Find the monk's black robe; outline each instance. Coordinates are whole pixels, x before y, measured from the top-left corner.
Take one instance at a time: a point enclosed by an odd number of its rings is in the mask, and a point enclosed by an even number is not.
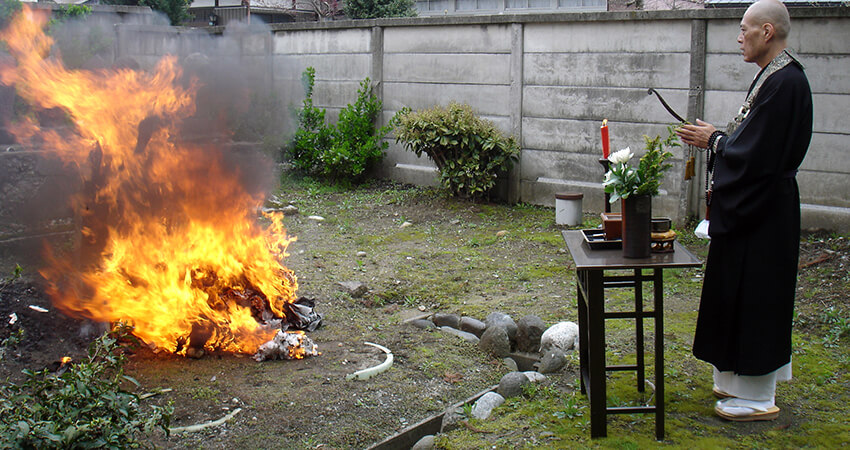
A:
[[[696,357],[712,364],[720,371],[732,371],[739,375],[765,375],[788,363],[791,355],[791,336],[800,236],[800,200],[795,174],[806,153],[811,139],[813,114],[811,92],[805,73],[795,61],[767,77],[755,96],[749,113],[731,135],[721,140],[717,150],[709,229],[711,238],[693,350]]]

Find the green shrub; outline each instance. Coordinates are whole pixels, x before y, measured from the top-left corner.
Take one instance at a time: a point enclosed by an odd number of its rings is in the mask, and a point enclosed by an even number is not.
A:
[[[395,17],[413,17],[417,16],[417,12],[414,0],[347,0],[343,9],[346,15],[352,19],[365,19]]]
[[[0,0],[0,27],[4,27],[10,22],[12,17],[22,9],[22,3],[18,0]]]
[[[139,384],[122,372],[126,359],[117,343],[123,332],[107,333],[91,343],[86,360],[68,366],[66,371],[60,375],[51,373],[47,370],[36,372],[24,370],[26,380],[20,385],[11,384],[0,386],[0,416],[4,417],[0,425],[0,448],[124,448],[141,446],[140,434],[151,432],[158,427],[167,433],[172,411],[171,407],[154,407],[149,411],[141,411],[139,396],[124,389],[126,383]]]
[[[436,165],[440,172],[442,185],[456,196],[481,197],[486,196],[495,185],[498,176],[507,172],[518,158],[520,147],[513,136],[505,137],[489,120],[478,118],[469,105],[463,105],[452,102],[446,107],[435,107],[431,109],[415,112],[407,108],[402,109],[394,119],[397,141],[420,157],[424,151]]]
[[[330,180],[344,183],[361,180],[369,168],[381,160],[388,145],[383,139],[392,128],[388,126],[378,128],[374,125],[382,109],[382,102],[373,95],[367,78],[360,83],[357,100],[340,111],[339,122],[335,125],[325,123],[325,110],[314,106],[312,97],[315,80],[315,69],[309,66],[302,75],[305,92],[305,98],[298,113],[299,126],[287,151],[290,162],[296,169]]]

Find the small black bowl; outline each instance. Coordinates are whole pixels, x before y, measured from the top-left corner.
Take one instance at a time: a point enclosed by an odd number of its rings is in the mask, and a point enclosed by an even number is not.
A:
[[[652,218],[651,223],[651,232],[656,233],[663,233],[668,231],[671,229],[672,223],[671,219],[666,217],[661,217],[659,218]]]

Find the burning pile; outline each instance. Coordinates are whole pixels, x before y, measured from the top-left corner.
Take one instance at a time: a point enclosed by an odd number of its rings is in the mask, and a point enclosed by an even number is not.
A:
[[[12,131],[20,143],[43,147],[81,175],[82,189],[70,201],[81,222],[83,264],[73,264],[71,258],[51,253],[51,266],[40,272],[49,281],[49,292],[56,306],[68,315],[104,322],[128,321],[134,328],[134,334],[153,347],[180,354],[197,354],[209,349],[252,354],[282,327],[305,328],[318,326],[311,308],[296,302],[297,279],[281,262],[294,238],[286,235],[280,214],[266,214],[262,227],[255,215],[266,194],[260,189],[249,190],[239,179],[244,176],[220,148],[184,137],[181,126],[195,115],[195,99],[200,83],[184,76],[175,57],[164,57],[150,72],[123,68],[92,71],[66,69],[58,58],[51,56],[52,40],[43,30],[48,17],[26,7],[0,36],[17,64],[0,68],[0,82],[15,87],[19,96],[36,111],[61,110],[67,119],[64,127],[44,128],[35,113],[14,124]]]

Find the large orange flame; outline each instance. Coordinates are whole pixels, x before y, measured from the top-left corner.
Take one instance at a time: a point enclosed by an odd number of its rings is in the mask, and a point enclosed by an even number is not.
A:
[[[52,266],[42,271],[56,306],[69,315],[110,322],[125,321],[134,326],[134,334],[157,348],[182,353],[189,347],[252,353],[277,332],[266,323],[284,317],[283,303],[295,301],[296,277],[280,263],[294,238],[287,237],[279,215],[266,215],[266,227],[258,224],[256,213],[264,195],[250,192],[240,184],[236,170],[223,162],[221,153],[210,146],[181,142],[178,125],[193,114],[198,82],[185,82],[175,57],[165,57],[149,72],[125,69],[95,71],[67,70],[59,60],[49,56],[53,42],[43,31],[47,16],[26,7],[0,35],[17,64],[0,69],[0,82],[15,86],[19,96],[38,109],[60,108],[71,126],[44,130],[32,117],[18,122],[12,131],[20,141],[50,150],[70,167],[78,167],[83,179],[83,192],[73,199],[74,208],[81,217],[83,244],[95,248],[98,259],[81,272],[67,260],[53,259]]]

